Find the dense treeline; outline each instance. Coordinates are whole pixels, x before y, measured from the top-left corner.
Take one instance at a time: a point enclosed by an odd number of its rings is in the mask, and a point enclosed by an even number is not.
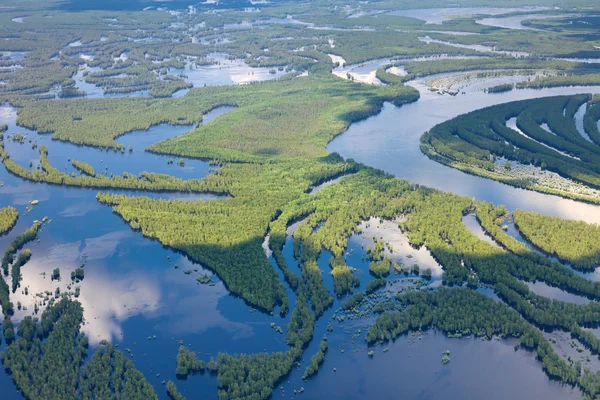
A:
[[[239,107],[210,124],[199,126],[188,134],[151,146],[151,151],[210,159],[254,161],[284,156],[297,156],[326,155],[325,146],[333,137],[347,129],[349,124],[377,113],[385,101],[400,104],[418,99],[418,93],[414,88],[398,85],[387,87],[364,85],[337,78],[328,73],[320,73],[301,78],[239,86],[206,87],[193,89],[184,98],[159,100],[137,99],[82,99],[59,102],[36,102],[28,101],[14,102],[20,108],[18,124],[43,132],[53,132],[54,138],[80,144],[123,149],[113,140],[131,130],[144,129],[160,123],[183,125],[200,123],[203,114],[220,105],[231,105]],[[270,111],[277,106],[278,113]]]
[[[140,229],[145,235],[158,238],[162,243],[184,251],[192,258],[215,270],[231,291],[257,307],[271,311],[276,304],[283,305],[282,310],[287,313],[287,297],[284,289],[271,265],[265,257],[262,245],[269,223],[286,203],[304,194],[313,185],[348,170],[349,164],[323,161],[274,164],[231,164],[220,169],[218,173],[207,177],[202,181],[209,191],[228,191],[234,198],[208,202],[158,201],[146,198],[138,198],[99,194],[98,199],[103,203],[113,205],[113,209],[134,227]],[[278,180],[283,172],[286,176],[285,181]]]
[[[13,263],[11,267],[12,293],[15,293],[17,288],[20,286],[20,282],[22,278],[21,271],[21,267],[25,265],[30,259],[32,255],[30,249],[23,249],[19,254],[17,258]]]
[[[585,114],[584,115],[584,129],[588,136],[595,144],[600,146],[600,131],[598,126],[598,122],[600,119],[600,102],[596,102],[592,104],[589,104]]]
[[[598,66],[587,63],[562,60],[549,60],[538,58],[489,57],[479,57],[481,58],[461,59],[442,59],[406,62],[404,66],[410,78],[414,78],[443,73],[452,72],[461,72],[481,70],[539,70],[562,71],[570,73],[590,72],[597,71]]]
[[[178,390],[174,382],[173,382],[169,380],[166,386],[167,394],[171,400],[186,400],[186,399]]]
[[[395,85],[402,84],[408,80],[406,76],[404,77],[391,73],[387,71],[393,65],[386,65],[379,67],[376,71],[376,76],[382,83],[390,85]]]
[[[124,354],[110,345],[99,348],[86,365],[84,363],[88,348],[88,338],[80,333],[79,329],[83,321],[83,310],[79,303],[64,297],[44,310],[41,321],[28,316],[20,322],[18,330],[18,339],[7,347],[1,355],[2,362],[24,397],[29,399],[44,398],[62,399],[101,398],[157,399],[154,389],[135,368],[132,361],[126,358]]]
[[[325,355],[328,349],[328,343],[325,337],[319,344],[319,348],[315,354],[311,358],[311,362],[306,368],[304,373],[301,379],[306,379],[317,373],[320,366],[324,361]]]
[[[574,111],[589,99],[589,95],[563,96],[513,102],[478,110],[438,125],[421,137],[421,150],[432,159],[468,172],[499,180],[509,184],[571,197],[575,197],[597,202],[599,200],[590,195],[578,194],[527,181],[515,179],[508,175],[499,173],[495,168],[495,159],[501,157],[508,160],[535,166],[555,172],[564,177],[594,188],[600,187],[600,146],[593,145],[580,134],[575,126]],[[506,126],[510,118],[516,118],[516,124],[522,134]],[[569,108],[569,113],[562,112]]]
[[[42,182],[69,186],[98,188],[102,189],[111,188],[152,191],[177,191],[206,192],[208,188],[198,179],[184,180],[169,175],[147,172],[143,172],[138,176],[130,174],[126,172],[121,176],[116,175],[111,177],[101,174],[95,175],[95,171],[90,165],[73,160],[73,165],[87,175],[70,175],[60,171],[52,166],[48,160],[48,150],[44,145],[40,146],[40,163],[43,170],[28,170],[15,162],[5,150],[3,144],[0,142],[0,156],[4,165],[9,172],[21,178],[35,182]],[[213,188],[214,193],[225,193],[217,188]]]
[[[458,335],[472,335],[489,339],[495,336],[504,337],[517,337],[521,346],[536,351],[545,371],[550,376],[572,385],[579,384],[590,396],[597,396],[598,374],[581,374],[581,365],[579,361],[571,366],[554,352],[553,348],[540,331],[527,322],[516,312],[504,304],[496,302],[487,296],[468,289],[451,289],[441,288],[437,291],[425,293],[421,292],[410,292],[396,297],[405,308],[398,312],[387,312],[378,317],[375,324],[369,329],[367,337],[368,342],[386,341],[413,330],[421,330],[431,328],[438,329],[447,334]]]
[[[213,268],[231,292],[263,311],[288,313],[288,295],[261,248],[265,235],[270,234],[274,258],[297,298],[287,329],[288,350],[272,354],[224,355],[205,364],[191,351],[179,349],[177,375],[218,368],[218,398],[267,399],[275,386],[292,369],[313,336],[315,321],[333,302],[333,295],[344,296],[352,292],[358,281],[344,259],[348,241],[360,222],[374,216],[385,218],[410,215],[402,227],[415,247],[425,245],[444,267],[444,284],[476,287],[481,282],[494,286],[500,297],[533,323],[544,327],[598,326],[600,315],[597,305],[578,306],[549,301],[530,292],[520,280],[541,281],[593,298],[600,298],[600,287],[556,263],[545,262],[528,253],[501,250],[476,238],[462,225],[461,216],[475,206],[471,200],[423,188],[326,153],[325,144],[355,121],[377,113],[385,100],[400,104],[417,99],[417,91],[400,85],[402,78],[377,71],[391,85],[376,88],[330,77],[331,63],[325,52],[334,52],[352,63],[376,57],[446,54],[477,54],[472,50],[419,41],[423,21],[385,15],[350,18],[330,5],[294,4],[294,13],[315,24],[340,26],[350,31],[311,29],[300,25],[226,32],[223,24],[236,24],[249,16],[242,12],[172,16],[164,12],[155,17],[117,18],[120,26],[109,27],[85,13],[76,22],[57,12],[53,16],[62,29],[52,29],[42,15],[29,15],[23,29],[4,45],[30,50],[21,71],[9,74],[0,88],[19,109],[19,123],[75,143],[123,150],[114,140],[121,134],[161,123],[198,124],[205,112],[219,105],[233,105],[239,108],[188,134],[153,146],[152,151],[207,158],[223,165],[217,173],[199,181],[181,181],[165,175],[148,174],[113,178],[92,176],[71,177],[52,168],[42,151],[42,171],[27,171],[2,154],[7,169],[24,179],[79,186],[206,191],[229,194],[233,197],[201,204],[101,194],[97,197],[137,230],[189,255],[191,259]],[[19,330],[18,346],[9,347],[17,383],[24,393],[33,393],[36,386],[48,386],[51,394],[62,398],[156,398],[156,394],[124,355],[110,346],[103,347],[85,367],[80,367],[86,342],[78,332],[81,316],[76,306],[50,307],[39,325],[27,318]],[[564,111],[569,121],[579,100],[553,103],[545,114],[536,109],[517,120],[522,129],[570,156],[524,139],[505,129],[506,116],[520,117],[508,109],[499,122],[463,120],[463,128],[435,140],[445,157],[491,172],[495,157],[505,157],[555,170],[583,182],[594,181],[598,151],[577,139],[571,122],[553,119]],[[233,87],[197,88],[180,99],[89,99],[34,102],[14,94],[40,93],[59,83],[69,92],[73,75],[82,63],[79,53],[94,53],[87,65],[104,69],[84,77],[116,94],[149,88],[151,96],[169,96],[175,88],[190,86],[169,73],[168,68],[181,68],[190,53],[198,65],[214,49],[242,58],[250,65],[281,67],[287,64],[298,71],[310,70],[309,77],[289,75],[276,82]],[[505,305],[490,305],[470,292],[446,299],[444,289],[411,302],[401,300],[424,326],[430,315],[449,317],[438,323],[455,333],[469,330],[486,336],[495,334],[520,336],[523,345],[537,350],[549,374],[570,383],[578,382],[590,396],[598,393],[596,376],[567,365],[556,356],[538,331]],[[483,33],[456,40],[466,43],[496,43],[501,50],[524,47],[522,35],[482,26],[466,19],[441,24],[439,30]],[[547,67],[572,73],[575,67],[562,62],[502,59],[481,61],[488,68],[512,65],[520,69]],[[548,54],[566,50],[567,36],[545,32],[525,47]],[[282,253],[287,225],[304,218],[293,237],[301,275],[291,272]],[[372,260],[376,278],[367,283],[367,295],[386,285],[386,260]],[[348,172],[356,173],[311,195],[309,189]],[[587,38],[571,37],[570,52],[592,47]],[[264,8],[259,18],[286,16],[285,8]],[[323,250],[331,251],[330,271],[322,271],[318,262]],[[554,139],[530,126],[545,123],[563,140]],[[405,320],[393,313],[380,317],[392,326]],[[334,294],[324,286],[322,275],[333,273]],[[47,48],[42,55],[33,43],[43,26],[41,46]],[[364,301],[362,292],[349,299],[349,309]],[[172,398],[182,398],[171,382],[166,389]],[[4,293],[0,279],[0,301],[9,303],[9,289]],[[177,27],[181,21],[192,24],[193,30]],[[207,44],[197,45],[189,35],[196,35]],[[4,322],[7,340],[13,326]],[[219,37],[203,39],[202,35],[224,33]],[[91,169],[78,163],[83,174]],[[94,24],[103,25],[102,29],[87,29]],[[370,25],[375,31],[357,30]],[[64,46],[77,40],[81,46]],[[456,38],[437,34],[449,41]]]
[[[196,353],[189,350],[184,346],[180,346],[178,354],[176,360],[177,366],[176,370],[176,374],[179,379],[184,379],[191,373],[197,373],[204,372],[205,368],[205,364],[204,361],[197,358]]]
[[[577,274],[572,270],[531,250],[523,243],[504,232],[500,225],[504,217],[506,210],[503,206],[496,208],[491,203],[479,202],[477,206],[477,218],[486,232],[500,245],[518,257],[521,267],[520,271],[513,269],[517,276],[529,280],[542,280],[551,285],[573,293],[583,295],[596,300],[600,295],[600,283],[591,281]]]
[[[96,174],[95,169],[89,164],[82,161],[77,161],[79,160],[72,159],[71,162],[72,166],[81,172],[93,178]]]
[[[231,356],[226,354],[219,354],[219,370],[217,382],[219,388],[218,395],[220,400],[231,399],[267,399],[271,394],[272,390],[279,380],[288,373],[296,359],[301,353],[301,349],[293,348],[289,352],[267,353],[261,353],[250,355]]]
[[[12,229],[16,223],[18,216],[18,212],[16,208],[9,206],[10,207],[0,208],[0,234],[6,233]]]
[[[34,221],[31,227],[30,227],[24,232],[17,236],[9,245],[5,250],[2,260],[2,268],[5,276],[9,275],[8,274],[8,268],[14,257],[17,251],[22,248],[25,244],[36,239],[40,228],[42,227],[42,221]]]
[[[514,222],[523,236],[537,247],[548,253],[556,256],[563,261],[568,263],[575,268],[588,271],[592,271],[600,265],[600,227],[594,224],[588,224],[582,221],[573,221],[520,210],[515,210],[514,215]]]

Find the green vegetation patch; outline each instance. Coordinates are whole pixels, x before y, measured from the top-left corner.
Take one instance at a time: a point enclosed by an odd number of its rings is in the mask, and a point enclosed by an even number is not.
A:
[[[83,310],[80,303],[64,297],[54,303],[50,304],[41,316],[41,320],[27,316],[19,323],[17,340],[9,344],[0,355],[2,363],[23,395],[27,398],[45,397],[59,399],[100,398],[158,399],[153,388],[135,367],[132,361],[111,345],[101,346],[84,366],[88,348],[88,338],[80,333],[80,327],[83,321]]]
[[[545,252],[551,254],[581,270],[592,271],[600,265],[600,226],[593,224],[588,224],[582,221],[573,221],[531,212],[517,210],[514,214],[514,221],[520,231],[526,239]]]
[[[18,218],[18,212],[16,208],[10,206],[6,207],[0,209],[0,234],[6,233],[12,229],[16,223]]]
[[[581,106],[590,100],[590,95],[578,95],[574,96],[561,96],[513,102],[490,107],[460,116],[436,126],[421,137],[421,149],[426,155],[434,160],[467,172],[498,180],[516,186],[593,202],[600,201],[597,196],[576,190],[575,182],[591,188],[600,188],[600,146],[590,142],[576,127],[574,116]],[[538,177],[520,178],[511,174],[511,167],[498,168],[498,160],[508,160],[550,171],[570,180],[572,188],[561,186],[562,181],[540,183]],[[507,122],[516,117],[516,130],[507,126]]]

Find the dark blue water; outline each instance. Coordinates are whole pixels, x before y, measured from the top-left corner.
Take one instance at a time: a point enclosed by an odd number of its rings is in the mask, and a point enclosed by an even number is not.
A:
[[[37,220],[46,216],[52,220],[41,229],[39,243],[31,243],[32,259],[23,270],[22,289],[28,287],[28,296],[18,290],[11,298],[14,303],[21,302],[27,310],[16,311],[14,322],[32,313],[35,293],[59,287],[66,292],[71,271],[85,263],[85,278],[81,283],[81,301],[86,322],[83,329],[89,336],[93,348],[100,340],[105,339],[131,350],[136,365],[148,378],[162,395],[161,380],[175,380],[175,359],[180,339],[208,360],[207,353],[236,352],[280,351],[287,348],[282,336],[270,328],[271,321],[283,326],[287,320],[251,310],[242,300],[232,297],[217,277],[213,276],[216,286],[200,285],[195,280],[199,274],[213,274],[199,265],[130,229],[109,207],[103,206],[94,199],[98,190],[62,187],[23,181],[11,175],[2,167],[0,171],[0,205],[14,205],[20,212],[19,221],[11,233],[0,238],[0,247],[4,248],[13,238]],[[184,179],[201,178],[210,172],[208,162],[186,159],[185,167],[166,164],[169,157],[143,152],[146,145],[187,132],[191,127],[160,125],[145,131],[130,133],[118,139],[119,143],[134,145],[134,151],[122,153],[72,145],[15,126],[14,110],[3,108],[1,121],[9,125],[7,136],[16,132],[27,133],[27,139],[24,144],[5,139],[6,149],[15,161],[27,167],[30,161],[39,159],[38,149],[32,151],[29,138],[49,147],[50,162],[59,169],[74,172],[67,159],[73,157],[91,163],[99,172],[108,164],[108,171],[116,173],[149,171],[170,174]],[[193,378],[179,385],[184,394],[203,393],[208,397],[216,396],[216,377],[209,375]],[[214,196],[189,194],[118,191],[124,193],[156,197],[211,200]],[[2,393],[15,393],[14,387],[3,373],[0,383]],[[61,270],[62,282],[51,282],[49,277],[52,270],[57,267]],[[208,114],[205,123],[230,109],[221,107]],[[26,213],[27,204],[34,199],[40,202]],[[192,271],[188,276],[183,270]]]
[[[15,205],[22,215],[11,234],[0,238],[0,247],[4,247],[14,236],[30,226],[33,220],[47,216],[52,220],[41,230],[39,243],[32,243],[33,258],[23,270],[23,287],[28,286],[29,296],[17,291],[13,298],[28,309],[17,313],[15,321],[32,312],[34,294],[43,290],[66,289],[71,271],[85,262],[86,277],[82,283],[80,300],[85,310],[86,323],[83,327],[93,346],[103,338],[118,344],[120,349],[130,349],[134,361],[164,399],[163,380],[175,380],[175,359],[180,341],[207,360],[221,352],[233,353],[287,350],[283,336],[270,327],[272,322],[284,327],[289,317],[270,316],[251,310],[242,300],[230,296],[222,283],[214,275],[215,286],[198,285],[195,278],[210,271],[132,230],[121,219],[95,200],[96,190],[69,188],[26,182],[12,176],[1,167],[0,206]],[[333,305],[317,323],[314,338],[300,363],[273,394],[277,397],[294,398],[293,390],[305,387],[304,398],[364,398],[370,396],[380,398],[415,397],[462,399],[467,392],[475,398],[526,398],[542,396],[550,399],[581,398],[580,391],[549,381],[532,353],[514,351],[510,342],[448,339],[433,333],[414,343],[404,338],[393,344],[375,347],[376,357],[369,359],[364,335],[372,319],[340,322],[332,319],[346,299],[336,299]],[[72,145],[16,127],[14,112],[3,108],[0,123],[9,123],[9,133],[24,132],[30,138],[48,146],[50,162],[59,169],[74,172],[67,158],[72,157],[91,163],[99,172],[106,167],[113,173],[150,171],[169,174],[186,179],[203,177],[210,173],[209,164],[198,160],[186,160],[185,167],[166,164],[169,157],[150,154],[143,150],[148,144],[184,133],[192,128],[163,125],[125,135],[117,140],[134,151],[122,153]],[[360,291],[371,281],[365,256],[366,246],[373,243],[372,235],[384,236],[393,243],[392,258],[409,266],[415,263],[433,269],[433,285],[437,285],[442,271],[426,249],[412,249],[396,228],[371,221],[371,228],[351,237],[345,259],[360,279]],[[216,398],[216,376],[205,374],[177,382],[181,392],[189,398]],[[370,133],[376,137],[381,130],[402,135],[406,130],[398,131],[397,120],[388,118],[400,110],[387,105],[382,114],[350,128],[349,137],[356,138],[352,132],[376,126]],[[330,350],[320,372],[305,383],[301,377],[324,334],[329,336]],[[25,166],[39,158],[28,142],[5,141],[7,150],[15,160]],[[377,153],[383,163],[391,155],[396,165],[404,165],[403,157],[415,159],[415,141],[412,135],[411,147],[385,147],[388,151]],[[318,258],[325,286],[333,293],[328,252]],[[520,191],[536,198],[553,200],[536,206],[543,212],[555,213],[555,197]],[[484,192],[484,198],[499,202],[507,198],[503,193],[514,189],[501,184],[496,191]],[[293,254],[293,240],[289,238],[283,251],[290,268],[299,273]],[[197,195],[127,192],[136,195],[197,199]],[[7,375],[1,375],[0,386],[4,393],[17,394]],[[441,352],[447,348],[452,351],[452,362],[445,366],[440,365]],[[60,267],[63,280],[59,283],[49,281],[49,273],[56,267]],[[372,151],[378,140],[362,140],[356,152],[366,148]],[[478,179],[441,166],[440,171],[451,171],[464,180]],[[419,126],[431,124],[447,115],[432,119],[426,114]],[[26,214],[26,206],[35,199],[41,202]],[[563,213],[577,217],[568,206]],[[333,332],[327,334],[327,325],[331,321]],[[401,279],[399,275],[391,275],[390,281]],[[291,308],[296,300],[290,291]],[[518,197],[510,205],[521,204]],[[454,188],[460,193],[463,186]]]

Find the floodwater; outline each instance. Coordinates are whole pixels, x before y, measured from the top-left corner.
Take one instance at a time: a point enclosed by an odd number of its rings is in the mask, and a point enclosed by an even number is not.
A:
[[[328,150],[393,174],[419,184],[498,204],[505,204],[510,211],[518,208],[573,219],[579,219],[589,222],[600,223],[600,207],[553,196],[516,188],[491,180],[467,174],[432,161],[420,152],[420,136],[437,124],[471,111],[493,105],[511,101],[557,95],[564,95],[582,93],[600,93],[600,87],[582,87],[554,88],[537,90],[531,89],[521,89],[503,93],[490,94],[480,91],[467,91],[456,96],[442,95],[430,91],[422,79],[409,83],[420,91],[421,97],[419,101],[399,107],[386,103],[381,113],[363,121],[354,124],[344,133],[333,140],[328,146]]]
[[[482,25],[490,26],[508,29],[515,29],[528,30],[541,31],[543,30],[531,27],[522,24],[522,22],[527,20],[557,18],[561,17],[558,15],[530,14],[523,15],[519,15],[507,17],[499,17],[485,18],[475,21]]]
[[[446,20],[461,17],[479,15],[497,15],[515,12],[542,11],[548,7],[531,7],[509,8],[477,7],[472,8],[441,8],[421,9],[399,10],[386,13],[389,15],[409,17],[420,19],[424,21],[428,24],[440,24]]]
[[[239,59],[229,60],[226,54],[218,53],[211,53],[207,58],[215,60],[216,64],[204,66],[195,66],[193,60],[189,60],[184,69],[170,68],[168,73],[176,76],[183,75],[185,80],[192,83],[194,87],[207,86],[223,85],[246,84],[251,82],[262,81],[278,78],[288,72],[275,67],[265,68],[253,68],[247,65],[244,61]]]
[[[40,242],[29,243],[34,256],[24,269],[22,286],[13,297],[28,309],[17,311],[15,321],[32,312],[35,294],[41,291],[67,290],[72,270],[85,263],[85,279],[79,284],[86,323],[82,329],[88,334],[93,349],[102,338],[132,350],[132,358],[162,398],[167,398],[160,382],[175,379],[175,359],[180,340],[205,360],[219,352],[250,353],[287,350],[283,336],[271,328],[271,322],[284,327],[290,317],[269,316],[251,309],[243,301],[230,295],[218,277],[204,267],[134,231],[107,207],[95,201],[97,190],[55,186],[22,181],[0,167],[0,205],[16,205],[21,215],[12,233],[0,238],[2,248],[36,219],[51,218],[40,231]],[[297,368],[274,391],[273,397],[295,398],[294,389],[304,388],[303,398],[437,398],[462,399],[466,397],[493,399],[515,398],[582,399],[581,391],[548,379],[534,353],[515,349],[513,340],[451,339],[432,331],[415,341],[403,336],[392,343],[374,346],[375,356],[369,359],[364,337],[371,320],[341,321],[332,319],[345,299],[337,299],[316,325],[315,334]],[[436,124],[475,109],[514,100],[561,94],[600,93],[600,87],[521,90],[491,95],[476,89],[454,97],[430,92],[422,79],[411,83],[422,93],[419,102],[397,108],[387,103],[380,114],[356,124],[329,144],[328,149],[420,184],[507,206],[600,223],[600,207],[515,188],[466,174],[431,161],[419,151],[419,137]],[[64,143],[17,126],[15,109],[0,107],[0,124],[9,124],[7,136],[20,131],[28,136],[24,144],[5,139],[5,147],[14,160],[26,167],[39,161],[38,150],[31,149],[29,138],[49,147],[49,161],[60,170],[75,172],[67,158],[72,157],[90,163],[97,171],[138,173],[145,171],[164,173],[187,179],[199,179],[211,173],[211,167],[205,161],[186,159],[184,167],[167,163],[169,157],[144,152],[144,148],[155,142],[186,133],[194,127],[161,125],[124,135],[116,140],[134,151],[122,154]],[[443,271],[425,247],[414,249],[394,222],[372,220],[360,226],[362,233],[352,235],[344,258],[360,279],[359,290],[364,290],[370,278],[365,250],[375,237],[384,237],[392,246],[385,251],[395,262],[432,269],[432,286],[439,285]],[[220,65],[181,70],[195,86],[242,83],[281,76],[224,59]],[[186,397],[216,398],[217,384],[215,375],[205,374],[175,382]],[[329,349],[325,362],[316,376],[304,382],[301,377],[322,336],[328,334]],[[142,196],[218,202],[218,197],[183,193],[155,193],[124,191],[109,191]],[[318,261],[326,288],[333,293],[328,252],[324,252]],[[291,270],[299,274],[299,266],[293,258],[293,237],[287,237],[284,254]],[[10,398],[19,397],[8,375],[0,373],[0,390]],[[378,60],[351,72],[368,76],[387,60]],[[418,277],[392,274],[389,286],[417,281]],[[103,97],[103,92],[76,79],[78,86],[92,97]],[[464,221],[472,232],[487,240],[478,224],[468,215]],[[195,278],[204,273],[212,276],[215,286],[199,285]],[[205,124],[232,108],[221,107],[206,114]],[[60,267],[62,281],[50,281],[52,269]],[[451,363],[441,365],[442,351],[451,350]],[[549,296],[560,296],[537,284],[533,289]],[[39,200],[30,212],[25,211],[30,201]],[[291,307],[296,299],[288,289]],[[326,333],[330,321],[334,331]],[[580,299],[571,297],[565,300],[576,302]]]
[[[427,44],[434,43],[441,44],[453,47],[467,49],[479,52],[500,54],[507,55],[514,57],[525,57],[529,56],[529,53],[520,51],[514,51],[498,50],[493,47],[482,45],[470,45],[454,43],[437,39],[433,39],[428,36],[423,37],[419,37],[419,40]]]
[[[81,287],[80,300],[85,310],[83,331],[88,334],[93,349],[103,338],[132,350],[134,362],[163,396],[162,379],[176,379],[174,366],[179,339],[204,355],[220,351],[237,352],[280,351],[286,348],[283,337],[270,327],[271,321],[283,326],[287,320],[253,311],[240,300],[231,296],[221,281],[210,271],[154,241],[143,238],[141,233],[135,232],[107,207],[95,200],[98,190],[66,187],[27,182],[12,176],[2,167],[0,171],[0,204],[16,206],[21,216],[11,233],[0,238],[0,247],[4,247],[35,220],[46,216],[52,221],[45,224],[39,235],[40,241],[27,244],[33,254],[31,261],[22,269],[23,279],[20,290],[11,295],[15,304],[19,301],[26,310],[16,311],[14,322],[34,312],[35,294],[44,291],[66,290],[71,281],[70,272],[85,263],[85,278],[81,283],[72,285]],[[116,140],[126,146],[133,145],[133,152],[118,153],[51,140],[50,135],[41,135],[15,125],[16,113],[11,107],[3,106],[0,110],[0,123],[10,125],[5,137],[19,131],[28,136],[24,144],[5,138],[5,147],[14,160],[27,168],[31,160],[35,166],[40,154],[31,148],[29,138],[49,147],[49,161],[60,170],[75,172],[67,157],[87,161],[98,171],[138,173],[144,171],[170,174],[185,179],[198,179],[210,173],[210,166],[205,161],[185,159],[185,167],[167,163],[168,157],[145,152],[144,146],[189,131],[193,127],[161,125],[127,134]],[[216,380],[208,376],[179,383],[180,388],[188,393],[205,393],[210,396],[216,393]],[[117,193],[174,199],[215,201],[218,196],[184,193],[155,193],[128,191],[109,191]],[[0,385],[2,392],[17,395],[14,387],[3,373]],[[196,277],[207,273],[216,282],[214,286],[197,284]],[[232,108],[218,108],[205,115],[205,124]],[[61,272],[61,282],[51,281],[50,274],[57,266]],[[29,213],[25,210],[31,199],[40,201]]]

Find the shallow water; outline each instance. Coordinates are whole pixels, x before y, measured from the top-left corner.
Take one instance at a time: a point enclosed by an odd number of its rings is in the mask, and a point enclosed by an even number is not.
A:
[[[419,37],[419,40],[427,44],[434,43],[441,44],[453,47],[466,49],[473,50],[479,52],[500,54],[507,55],[514,57],[528,57],[530,53],[519,51],[515,51],[497,50],[493,47],[481,45],[469,45],[449,42],[443,40],[433,39],[428,36],[423,37]]]
[[[195,350],[216,355],[218,351],[241,352],[275,351],[287,348],[282,337],[269,326],[272,321],[284,325],[285,319],[254,312],[239,299],[232,297],[219,279],[200,265],[152,240],[144,239],[141,233],[135,232],[107,207],[95,201],[97,190],[56,186],[26,182],[11,175],[2,167],[0,171],[0,204],[16,206],[22,216],[11,233],[0,238],[0,246],[5,247],[14,237],[32,224],[33,220],[48,216],[51,222],[44,225],[39,236],[41,241],[28,244],[34,255],[23,271],[22,287],[11,297],[28,309],[16,312],[15,321],[32,313],[35,293],[60,287],[64,291],[69,284],[71,271],[85,263],[85,278],[79,285],[82,291],[79,299],[84,307],[85,324],[82,330],[89,335],[92,348],[103,338],[132,350],[135,364],[164,396],[159,383],[164,379],[175,379],[174,363],[180,339]],[[50,135],[40,135],[16,126],[14,109],[3,107],[0,111],[0,121],[9,125],[8,134],[23,132],[30,138],[48,146],[50,162],[58,168],[73,171],[67,158],[75,157],[91,164],[98,170],[109,164],[109,171],[120,173],[125,170],[135,173],[145,170],[173,175],[183,178],[200,178],[211,172],[208,163],[198,160],[186,160],[186,167],[166,164],[169,157],[144,152],[145,145],[187,132],[191,127],[160,125],[147,130],[130,133],[117,140],[124,144],[133,143],[134,152],[122,154],[50,140]],[[6,149],[17,162],[24,166],[39,157],[26,140],[24,145],[5,139]],[[179,383],[180,388],[189,392],[216,393],[216,379],[206,376]],[[215,196],[122,191],[111,192],[155,197],[212,200]],[[204,272],[214,277],[215,286],[199,285],[195,278]],[[4,373],[0,385],[4,393],[14,393],[14,387]],[[49,280],[51,271],[58,266],[63,280],[59,282]],[[228,108],[215,110],[207,115],[204,122],[208,122],[224,112]],[[26,207],[34,198],[40,202],[29,212],[25,212]],[[146,338],[156,335],[156,341]],[[22,292],[28,287],[28,296]]]
[[[281,71],[277,68],[253,68],[249,66],[242,60],[229,60],[225,54],[217,53],[211,53],[208,58],[215,60],[218,64],[203,66],[194,66],[190,60],[184,69],[169,68],[169,74],[176,75],[184,75],[184,79],[188,82],[192,83],[194,87],[205,86],[225,85],[244,84],[257,81],[263,81],[277,78],[288,72]]]
[[[562,17],[558,15],[530,14],[525,15],[519,15],[507,17],[488,18],[484,18],[476,21],[478,24],[508,29],[516,29],[538,31],[543,31],[543,30],[527,26],[521,23],[526,20],[557,18]]]
[[[422,9],[398,10],[387,13],[389,15],[409,17],[420,19],[429,24],[440,24],[446,20],[460,17],[478,15],[496,15],[509,13],[519,11],[525,12],[530,11],[538,11],[546,9],[548,7],[531,7],[509,8],[477,7],[471,8],[440,8]]]
[[[188,259],[133,231],[121,219],[95,200],[96,190],[60,187],[26,182],[11,176],[0,166],[0,204],[15,204],[22,215],[13,232],[0,239],[0,246],[5,246],[36,219],[47,216],[53,220],[42,229],[39,243],[32,243],[33,258],[23,270],[23,287],[29,287],[29,296],[19,293],[14,296],[28,307],[15,320],[32,311],[31,298],[36,291],[67,287],[71,270],[85,263],[86,276],[80,286],[86,321],[84,331],[89,334],[92,346],[104,337],[132,351],[135,364],[155,387],[161,398],[166,398],[160,381],[175,378],[175,359],[180,339],[204,359],[219,352],[246,353],[286,350],[285,338],[270,327],[271,322],[284,326],[289,318],[272,317],[252,310],[239,299],[230,295],[218,277]],[[294,398],[293,389],[305,388],[304,398],[426,398],[464,399],[467,392],[472,398],[523,399],[541,397],[550,399],[581,398],[580,391],[549,380],[532,353],[513,350],[513,341],[456,340],[432,332],[414,343],[403,337],[393,343],[375,347],[376,357],[368,359],[364,335],[368,321],[333,323],[335,329],[329,336],[330,349],[322,369],[313,379],[302,381],[301,376],[335,312],[346,299],[336,299],[334,305],[317,324],[315,335],[297,369],[292,371],[272,397]],[[500,102],[559,93],[600,92],[600,88],[553,89],[540,91],[525,90],[496,95],[474,92],[456,97],[431,94],[421,82],[415,82],[422,95],[420,102],[398,108],[387,103],[379,115],[357,124],[330,144],[329,149],[416,182],[481,199],[566,217],[600,221],[598,207],[517,189],[491,181],[464,174],[431,161],[421,154],[418,147],[420,135],[435,124],[462,113]],[[203,161],[186,159],[185,167],[166,163],[169,157],[146,153],[146,145],[188,132],[193,127],[160,125],[147,130],[129,133],[116,140],[134,151],[123,154],[76,146],[51,140],[50,135],[42,135],[14,126],[14,109],[0,109],[0,124],[9,123],[9,133],[21,132],[49,147],[50,161],[58,168],[74,171],[67,159],[71,156],[113,173],[148,171],[166,173],[183,178],[200,178],[210,173],[210,166]],[[434,285],[439,283],[442,270],[425,247],[413,249],[395,223],[371,221],[369,229],[363,223],[363,234],[350,237],[346,261],[361,279],[359,290],[363,290],[370,279],[364,248],[372,242],[371,236],[383,236],[392,243],[393,251],[386,250],[396,261],[432,269]],[[243,83],[249,67],[243,66],[203,71],[193,76],[201,68],[185,72],[194,85]],[[216,376],[204,374],[176,382],[181,392],[188,397],[216,398]],[[29,145],[6,141],[7,150],[22,166],[37,160],[38,154]],[[325,251],[319,259],[325,285],[332,292],[333,284],[328,263],[330,254]],[[293,257],[293,239],[289,236],[283,251],[290,269],[299,274],[299,267]],[[198,195],[125,192],[129,194],[172,198],[199,199]],[[17,396],[8,376],[0,373],[0,391]],[[199,285],[194,278],[205,273],[212,275],[216,286]],[[62,282],[50,282],[49,274],[56,266],[61,268]],[[207,123],[230,109],[220,108],[208,113],[203,122]],[[451,362],[443,367],[440,362],[441,351],[451,349]],[[343,330],[360,328],[364,334],[353,340]],[[103,96],[99,88],[79,86],[95,97]],[[25,207],[34,198],[41,202],[25,215]],[[369,74],[376,70],[377,62],[368,67]],[[296,300],[289,290],[291,308]]]
[[[479,91],[470,91],[456,96],[442,95],[430,92],[421,79],[410,83],[419,90],[421,97],[419,101],[399,107],[386,103],[381,113],[366,120],[354,124],[343,134],[334,139],[328,146],[328,150],[393,174],[419,184],[498,204],[504,204],[511,210],[518,208],[574,219],[580,219],[590,222],[600,222],[600,207],[557,197],[516,188],[491,180],[466,174],[455,169],[444,166],[431,160],[421,153],[419,146],[421,135],[435,125],[465,113],[488,106],[517,100],[557,95],[584,93],[600,93],[600,87],[577,87],[544,89],[540,90],[522,89],[492,95]]]
[[[480,224],[475,215],[476,214],[466,214],[462,220],[468,230],[480,239],[485,241],[495,246],[499,247],[495,241],[488,235]]]
[[[442,334],[430,332],[411,344],[407,337],[402,337],[391,343],[374,347],[375,354],[373,358],[367,357],[367,347],[357,339],[354,347],[350,342],[350,337],[339,328],[335,328],[333,333],[329,335],[329,350],[325,362],[315,378],[304,382],[296,380],[284,387],[287,398],[290,394],[288,388],[306,388],[301,398],[314,399],[330,398],[363,399],[375,395],[380,399],[395,399],[399,398],[420,399],[508,399],[530,399],[534,398],[555,399],[582,399],[578,390],[547,379],[534,354],[523,350],[514,351],[513,340],[502,340],[482,341],[478,339],[448,339]],[[450,350],[451,361],[444,366],[440,361],[444,350]],[[340,353],[340,348],[345,348],[345,353]],[[273,395],[279,397],[279,389]],[[384,353],[385,347],[390,350]]]

